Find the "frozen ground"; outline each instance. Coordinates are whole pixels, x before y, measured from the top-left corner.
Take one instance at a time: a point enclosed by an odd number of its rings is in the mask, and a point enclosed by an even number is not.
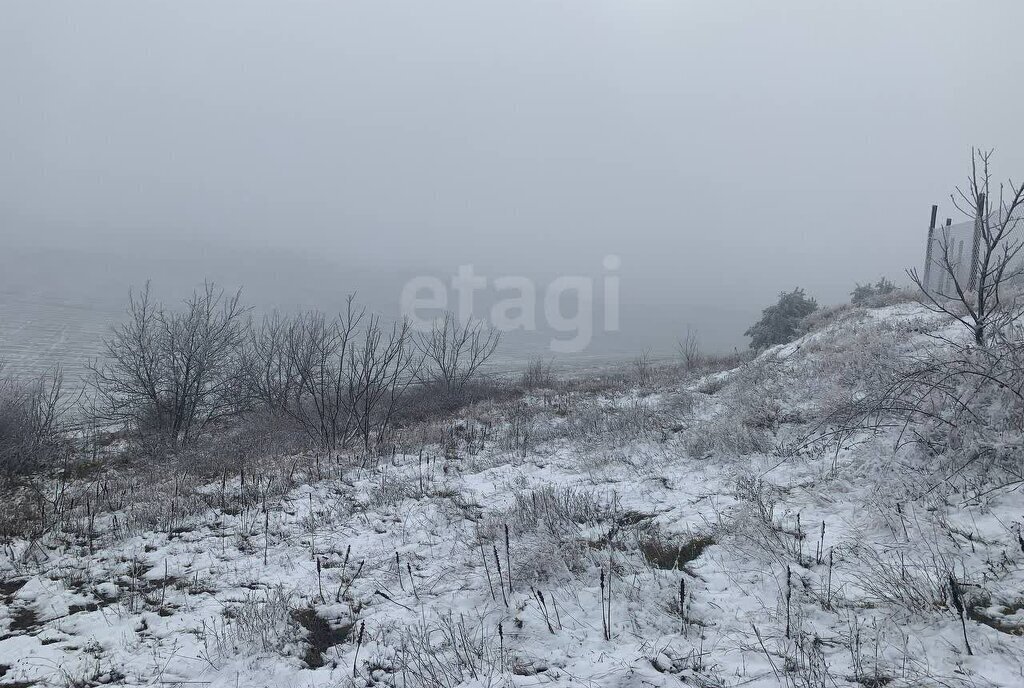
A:
[[[901,427],[854,428],[835,441],[822,423],[829,409],[862,393],[878,366],[942,343],[925,332],[956,330],[911,304],[879,310],[846,313],[796,343],[770,351],[738,369],[687,381],[677,370],[658,370],[646,386],[583,382],[537,391],[517,401],[477,405],[454,419],[409,429],[395,454],[379,458],[286,456],[259,457],[217,479],[176,465],[129,471],[115,464],[42,489],[37,499],[52,510],[39,538],[6,537],[0,562],[0,685],[419,686],[1024,686],[1024,499],[1013,489],[986,490],[966,475],[940,474],[920,453],[896,447]],[[963,626],[950,593],[954,583],[967,601]]]

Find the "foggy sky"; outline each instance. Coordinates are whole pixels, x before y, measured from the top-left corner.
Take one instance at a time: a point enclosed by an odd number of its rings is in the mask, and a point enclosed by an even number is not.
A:
[[[462,2],[27,2],[4,1],[0,27],[0,230],[9,245],[87,247],[100,253],[121,245],[203,244],[290,250],[354,268],[447,271],[469,262],[488,275],[600,273],[603,256],[620,255],[624,300],[667,305],[665,312],[740,345],[748,320],[780,291],[799,285],[826,302],[842,300],[855,283],[887,275],[903,283],[903,269],[922,263],[929,204],[958,219],[947,197],[966,172],[971,145],[997,147],[997,173],[1024,176],[1024,137],[1021,133],[1024,2],[719,2],[466,0]]]

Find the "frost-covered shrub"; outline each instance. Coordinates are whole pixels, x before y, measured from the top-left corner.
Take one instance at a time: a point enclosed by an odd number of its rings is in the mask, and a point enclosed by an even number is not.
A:
[[[949,579],[962,571],[962,564],[951,555],[934,548],[924,552],[906,551],[881,551],[869,546],[862,546],[854,549],[852,553],[862,573],[857,579],[859,585],[873,601],[885,603],[912,613],[927,613],[947,606],[949,598]]]
[[[476,406],[492,404],[498,404],[517,399],[522,395],[522,390],[513,385],[498,379],[479,377],[469,381],[456,393],[447,394],[439,391],[431,385],[411,385],[403,395],[402,402],[396,409],[393,420],[396,426],[407,426],[411,424],[450,419],[455,416],[471,413]]]
[[[609,508],[607,502],[591,491],[570,487],[545,486],[528,492],[519,492],[515,494],[515,505],[507,512],[507,523],[519,531],[543,528],[558,535],[570,532],[578,532],[580,524],[592,524],[602,522],[609,517]]]
[[[612,369],[596,374],[590,374],[566,380],[559,385],[561,391],[565,393],[573,393],[584,396],[592,396],[620,392],[628,388],[630,383],[630,374],[628,370],[620,369]]]
[[[515,581],[529,585],[536,586],[546,582],[571,580],[579,576],[597,564],[600,553],[594,549],[588,540],[579,536],[573,537],[559,536],[547,530],[528,531],[512,544],[512,568]]]
[[[733,544],[742,550],[783,563],[798,561],[799,551],[799,542],[783,528],[776,514],[776,506],[780,498],[778,488],[764,480],[741,476],[736,482],[734,495],[740,504],[730,516],[722,532],[729,537]]]
[[[869,283],[862,285],[858,282],[851,294],[851,303],[854,305],[864,305],[875,298],[885,296],[897,290],[897,288],[894,283],[883,276],[875,284]]]
[[[873,295],[865,301],[862,305],[870,308],[879,308],[897,305],[904,303],[917,302],[922,298],[922,294],[916,289],[907,287],[902,287],[885,293]]]
[[[26,381],[5,373],[3,364],[0,360],[0,477],[11,477],[36,471],[54,458],[62,447],[59,424],[69,412],[73,402],[69,400],[63,388],[63,375],[60,369]]]
[[[532,490],[523,490],[515,492],[513,504],[508,508],[493,512],[484,518],[480,525],[479,534],[482,542],[497,546],[505,566],[504,548],[505,528],[508,528],[514,579],[535,584],[542,581],[567,578],[580,573],[593,564],[593,559],[597,553],[592,546],[592,529],[610,522],[612,512],[608,501],[593,491],[570,487],[546,486]]]
[[[37,462],[32,448],[35,443],[32,417],[25,390],[10,380],[0,380],[0,471],[5,474],[17,474],[33,468]]]
[[[871,297],[857,305],[846,303],[820,308],[810,313],[801,320],[798,331],[803,334],[820,331],[830,327],[851,325],[865,322],[867,308],[880,308],[918,301],[921,297],[919,292],[909,289],[898,289],[888,293]]]
[[[884,422],[886,418],[896,419],[906,426],[899,439],[903,443],[914,443],[940,460],[933,462],[935,468],[975,478],[978,485],[1018,482],[1024,468],[1024,449],[1019,441],[1024,429],[1024,343],[1003,341],[984,347],[953,345],[905,360],[896,368],[892,383],[864,401],[863,424]]]
[[[667,394],[660,405],[659,409],[663,415],[668,415],[675,419],[686,418],[692,416],[697,404],[694,394],[687,390],[679,390]]]
[[[555,387],[557,381],[552,371],[552,363],[542,358],[537,358],[530,361],[520,376],[519,384],[524,390],[547,389]]]
[[[384,470],[378,473],[371,487],[366,491],[364,506],[369,509],[381,509],[395,507],[408,499],[420,496],[420,481],[411,476],[392,471]]]
[[[370,663],[379,663],[383,673],[402,677],[403,685],[430,688],[456,688],[462,686],[484,686],[499,685],[501,676],[515,670],[518,662],[507,647],[512,643],[499,636],[500,619],[482,616],[474,617],[461,614],[457,619],[449,613],[429,622],[425,619],[402,627],[401,636],[396,645],[398,649],[387,657],[372,657]],[[390,680],[384,685],[395,685]],[[511,634],[510,629],[501,632]]]
[[[751,350],[743,351],[735,350],[730,353],[706,353],[702,355],[701,365],[696,374],[705,375],[733,369],[752,359],[755,354]]]
[[[801,319],[798,329],[801,334],[818,331],[838,323],[849,317],[856,312],[856,308],[849,304],[841,304],[837,305],[825,307],[814,310]]]
[[[815,417],[838,423],[845,422],[858,411],[862,399],[892,384],[897,363],[907,344],[907,337],[896,325],[880,324],[872,327],[842,327],[828,332],[808,343],[806,369],[792,381],[801,396],[809,401],[808,407]]]
[[[724,388],[725,388],[729,380],[727,374],[711,374],[700,380],[695,389],[699,393],[711,396],[716,394]]]
[[[268,411],[256,411],[249,414],[243,415],[206,436],[199,438],[179,454],[184,467],[204,477],[218,476],[224,473],[233,474],[249,472],[249,466],[269,457],[277,459],[298,454],[310,448],[311,444],[306,434],[296,423],[284,416]]]
[[[572,414],[568,418],[561,432],[574,441],[590,445],[618,446],[644,438],[651,437],[664,425],[660,415],[647,400],[639,399],[632,399],[622,404],[605,403],[599,400],[588,404],[583,404]]]
[[[195,631],[204,644],[207,657],[212,663],[217,664],[242,654],[265,653],[287,655],[297,651],[303,636],[303,630],[295,615],[294,595],[279,585],[266,591],[248,593],[243,600],[225,606],[222,618],[204,622],[201,629]]]
[[[638,387],[644,388],[649,387],[654,377],[654,362],[650,350],[645,350],[633,359],[632,364],[632,369],[633,379]]]
[[[760,350],[776,345],[788,343],[800,335],[800,324],[803,319],[818,308],[817,303],[813,298],[807,297],[803,289],[797,288],[790,292],[781,292],[777,302],[763,310],[761,319],[750,327],[744,334],[751,338],[751,349]]]
[[[773,451],[774,443],[770,433],[762,429],[756,428],[729,414],[723,414],[699,423],[684,434],[684,445],[687,452],[691,457],[726,456],[740,456],[767,453]]]
[[[732,380],[731,393],[726,403],[730,413],[739,417],[742,423],[756,429],[764,430],[774,433],[784,419],[787,404],[783,362],[773,356],[763,356],[741,367]]]

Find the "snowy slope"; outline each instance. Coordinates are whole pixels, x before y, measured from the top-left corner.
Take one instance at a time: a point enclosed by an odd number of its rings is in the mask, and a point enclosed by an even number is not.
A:
[[[113,470],[90,473],[66,487],[77,503],[67,507],[61,528],[35,540],[9,538],[3,550],[0,619],[0,685],[443,686],[777,686],[1024,685],[1024,545],[1019,536],[1024,500],[1013,490],[972,498],[946,481],[934,486],[914,455],[894,450],[895,431],[864,432],[832,447],[822,436],[820,418],[870,388],[873,366],[937,346],[957,329],[916,306],[906,304],[872,311],[852,311],[793,343],[773,349],[739,369],[693,381],[663,370],[652,389],[602,390],[577,383],[505,403],[482,404],[447,422],[409,429],[402,452],[376,460],[265,457],[223,481],[155,466],[144,474]],[[948,599],[948,570],[963,584],[973,614],[963,625]]]

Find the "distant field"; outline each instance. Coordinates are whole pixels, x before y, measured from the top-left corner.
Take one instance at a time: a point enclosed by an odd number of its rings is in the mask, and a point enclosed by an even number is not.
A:
[[[71,386],[78,386],[88,361],[100,354],[103,338],[109,330],[109,326],[120,318],[120,309],[112,304],[93,304],[30,292],[10,290],[0,291],[0,359],[5,360],[9,370],[17,374],[33,375],[45,371],[59,363],[64,365],[67,383]]]

